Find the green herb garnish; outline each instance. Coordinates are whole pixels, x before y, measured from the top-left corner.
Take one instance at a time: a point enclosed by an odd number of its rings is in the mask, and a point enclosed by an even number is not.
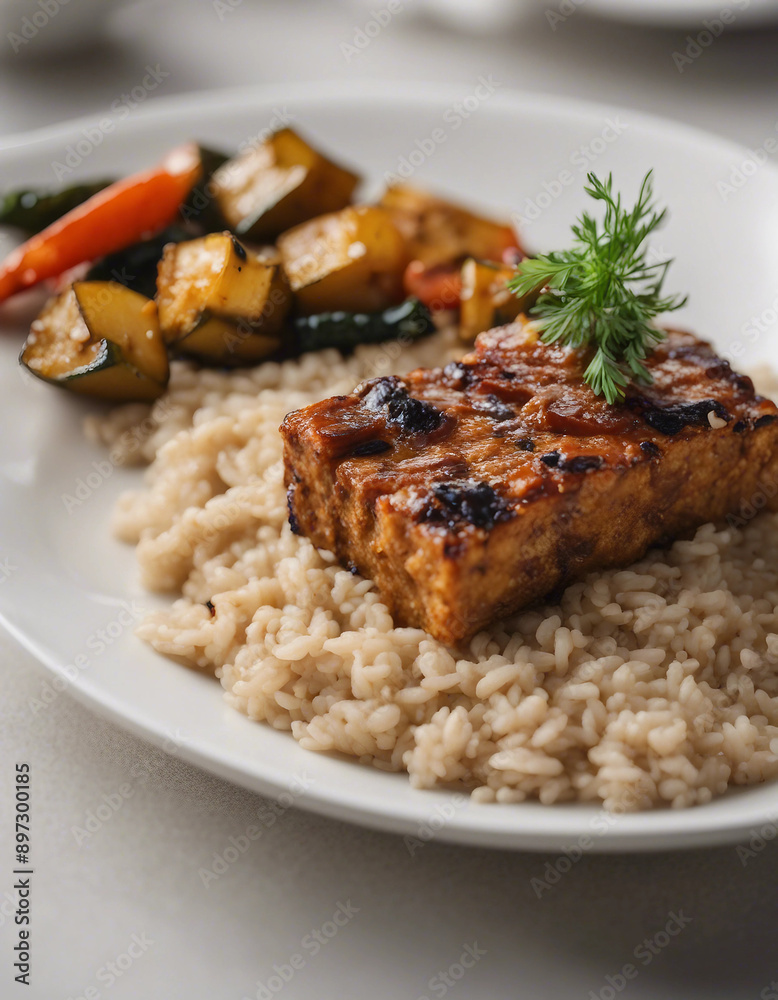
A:
[[[605,216],[601,226],[585,211],[572,229],[575,239],[572,249],[554,252],[522,261],[508,287],[520,296],[540,287],[544,288],[531,312],[536,317],[544,343],[560,343],[572,347],[594,347],[594,354],[584,374],[585,381],[611,404],[623,398],[625,387],[631,379],[646,385],[653,380],[643,361],[666,334],[651,323],[655,316],[683,307],[686,297],[664,296],[661,289],[671,260],[650,264],[645,240],[663,223],[667,210],[657,211],[652,201],[652,171],[647,172],[636,203],[630,211],[622,207],[621,196],[612,194],[612,175],[604,183],[590,172],[585,190],[594,200],[605,202]]]

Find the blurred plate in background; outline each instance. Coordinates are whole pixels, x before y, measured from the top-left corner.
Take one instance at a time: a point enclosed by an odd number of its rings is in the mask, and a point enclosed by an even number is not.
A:
[[[556,0],[548,5],[552,9],[558,9],[562,6],[576,5],[591,14],[622,21],[659,27],[675,27],[701,31],[710,30],[714,37],[724,30],[778,23],[778,0],[672,0]]]
[[[75,50],[88,47],[102,34],[107,20],[112,11],[128,0],[0,0],[0,36],[5,36],[5,40],[0,48],[0,54],[8,58],[30,54],[34,57],[40,55],[44,56],[58,51]]]
[[[547,15],[553,26],[580,12],[627,23],[658,27],[706,30],[705,20],[714,24],[713,35],[719,34],[717,23],[725,30],[778,23],[778,0],[652,0],[546,0]],[[415,0],[413,10],[433,17],[460,31],[487,34],[502,31],[520,24],[523,19],[538,14],[536,0]],[[358,0],[367,10],[376,5],[369,0]],[[728,9],[731,15],[721,15]]]

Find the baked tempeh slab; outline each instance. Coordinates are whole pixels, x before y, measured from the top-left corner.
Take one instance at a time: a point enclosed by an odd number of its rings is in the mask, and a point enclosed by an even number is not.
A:
[[[480,334],[473,352],[457,363],[364,382],[349,395],[330,398],[289,414],[281,425],[291,526],[372,580],[398,623],[422,627],[443,642],[454,645],[491,623],[547,595],[590,570],[630,564],[654,544],[662,544],[708,521],[717,521],[764,492],[763,483],[778,480],[778,411],[773,403],[756,395],[751,380],[733,371],[706,343],[689,334],[671,330],[647,362],[655,382],[647,387],[630,386],[625,402],[610,406],[582,381],[587,359],[581,351],[541,343],[531,325],[524,320]]]

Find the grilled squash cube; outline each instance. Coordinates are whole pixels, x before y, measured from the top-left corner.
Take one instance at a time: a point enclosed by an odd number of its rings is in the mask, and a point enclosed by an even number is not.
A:
[[[285,233],[277,240],[284,267],[299,308],[305,314],[343,310],[351,312],[376,312],[403,299],[402,274],[408,258],[405,241],[387,212],[379,207],[361,206],[348,208],[313,219]]]
[[[289,287],[280,264],[280,257],[274,248],[249,249],[227,232],[167,246],[159,266],[157,282],[157,300],[160,326],[164,340],[175,352],[193,357],[207,364],[236,365],[255,363],[277,351],[281,345],[284,321],[291,304]]]
[[[406,239],[411,259],[420,260],[427,268],[460,261],[467,257],[500,260],[505,251],[519,246],[519,240],[512,227],[475,214],[451,202],[409,185],[400,184],[388,187],[379,204],[387,210]]]
[[[353,192],[360,179],[358,175],[336,164],[314,149],[292,130],[287,128],[275,133],[260,145],[251,148],[225,163],[213,176],[211,189],[227,226],[236,233],[256,241],[272,241],[282,232],[317,215],[341,209],[350,203]]]
[[[164,391],[169,377],[167,350],[161,338],[154,301],[118,283],[110,281],[76,282],[47,304],[32,326],[20,358],[21,362],[33,375],[74,392],[112,401],[151,401]]]
[[[461,267],[460,317],[460,334],[462,341],[473,342],[479,333],[511,322],[521,313],[526,313],[536,301],[539,289],[518,297],[506,286],[515,273],[514,267],[491,261],[484,261],[468,258]]]

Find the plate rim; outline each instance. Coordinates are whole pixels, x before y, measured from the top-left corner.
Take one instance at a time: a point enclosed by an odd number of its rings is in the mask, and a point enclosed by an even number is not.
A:
[[[461,846],[564,856],[581,840],[587,837],[593,842],[583,853],[608,855],[615,854],[655,853],[737,845],[756,833],[764,825],[776,826],[778,803],[761,816],[750,819],[747,827],[735,816],[723,818],[714,826],[704,824],[704,805],[678,811],[660,808],[615,817],[612,831],[598,836],[582,828],[565,832],[553,821],[555,805],[545,806],[535,801],[527,803],[542,818],[528,832],[443,822],[429,839]],[[290,784],[267,777],[247,765],[252,758],[233,759],[230,755],[199,747],[196,740],[186,740],[170,750],[171,730],[162,728],[131,707],[121,704],[113,694],[73,680],[55,656],[16,626],[4,612],[0,611],[0,626],[49,673],[65,682],[59,690],[121,729],[168,754],[231,783],[277,801],[290,791]],[[446,789],[418,790],[425,803],[417,816],[389,810],[379,813],[328,787],[321,791],[316,784],[294,800],[293,807],[340,822],[346,822],[379,832],[420,839],[419,831],[429,823],[441,805],[457,794]],[[650,829],[650,817],[681,816],[700,819],[700,823],[688,823],[684,830]],[[566,804],[591,818],[605,813],[604,809],[591,812],[593,803]],[[503,805],[475,804],[472,808],[488,812],[511,808]],[[263,725],[231,709],[238,721],[250,725]],[[390,777],[407,781],[407,776],[399,772]],[[349,760],[349,766],[368,768],[362,764]],[[726,795],[738,795],[739,789],[729,789]],[[641,829],[637,824],[647,819],[647,828]],[[385,772],[375,771],[376,775],[388,776]]]
[[[468,83],[444,84],[409,81],[371,80],[355,90],[347,79],[236,87],[191,92],[153,99],[124,122],[122,133],[144,129],[147,123],[181,113],[231,111],[259,102],[268,103],[301,100],[312,104],[336,101],[364,105],[367,99],[391,103],[411,100],[418,105],[459,100]],[[716,817],[715,826],[705,822],[705,805],[682,811],[687,820],[683,829],[663,827],[661,817],[679,815],[678,811],[660,809],[630,815],[611,832],[595,840],[591,853],[620,853],[684,849],[737,843],[748,837],[760,823],[776,823],[778,803],[758,803],[755,814],[740,820],[737,814]],[[576,121],[626,113],[638,131],[654,132],[738,158],[747,153],[745,146],[699,127],[621,106],[552,94],[502,87],[490,99],[490,106],[551,112],[556,118]],[[63,678],[66,692],[112,723],[165,750],[171,735],[133,706],[122,705],[112,693],[69,677],[57,657],[14,623],[4,611],[0,609],[0,625],[52,675]],[[395,834],[414,834],[447,793],[420,790],[420,808],[414,813],[361,806],[344,790],[327,785],[323,790],[315,787],[297,800],[294,805],[320,815]],[[448,822],[435,832],[435,839],[476,847],[560,853],[576,834],[562,831],[553,819],[555,807],[534,804],[539,814],[529,831],[501,829],[478,823]],[[194,741],[177,746],[176,755],[200,768],[255,792],[276,798],[288,787],[258,771],[256,758],[237,758],[210,745],[201,747]],[[0,139],[0,155],[34,153],[37,147],[66,138],[100,120],[99,114],[91,114]],[[769,162],[763,168],[778,186],[778,167]],[[483,805],[478,809],[506,809],[510,807]]]
[[[462,98],[462,90],[470,86],[470,80],[455,84],[420,79],[396,81],[388,77],[361,82],[357,91],[349,80],[318,80],[212,88],[150,98],[122,122],[121,133],[143,127],[147,120],[166,117],[178,111],[191,109],[211,112],[218,109],[249,105],[255,100],[271,102],[298,100],[325,103],[334,99],[361,104],[366,98],[391,102],[395,98],[411,99],[420,104],[432,100],[452,102]],[[676,119],[624,105],[569,96],[544,90],[534,91],[501,85],[489,98],[489,107],[500,105],[544,107],[557,115],[580,120],[584,116],[600,119],[607,115],[628,114],[636,127],[693,139],[739,156],[750,152],[746,145],[717,132]],[[67,137],[75,130],[96,125],[104,117],[97,113],[90,113],[38,128],[14,132],[0,138],[0,154],[27,150],[37,145]],[[778,175],[778,166],[769,161],[762,168]]]

